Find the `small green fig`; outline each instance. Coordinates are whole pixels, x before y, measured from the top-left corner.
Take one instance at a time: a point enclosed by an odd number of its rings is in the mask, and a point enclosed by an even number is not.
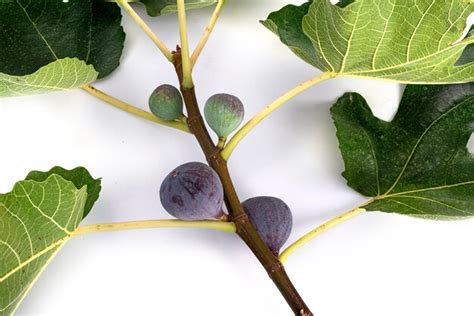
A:
[[[168,84],[164,84],[156,88],[151,95],[149,99],[149,106],[152,113],[159,118],[168,121],[180,119],[182,117],[183,107],[183,100],[180,92],[177,88],[173,86]]]
[[[227,94],[216,94],[208,99],[205,105],[204,111],[206,120],[213,131],[221,138],[225,138],[237,128],[241,123],[244,117],[244,108],[242,102],[235,96]]]

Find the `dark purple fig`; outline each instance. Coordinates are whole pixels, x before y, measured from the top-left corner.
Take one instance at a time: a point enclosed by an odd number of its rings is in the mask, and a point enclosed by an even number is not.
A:
[[[161,202],[166,211],[176,218],[183,220],[199,220],[215,218],[221,218],[224,214],[222,213],[223,199],[223,188],[219,178],[215,171],[203,163],[197,162],[191,162],[178,167],[169,174],[164,180],[160,189],[160,196]]]
[[[271,249],[274,254],[277,256],[281,248],[288,239],[290,235],[292,227],[292,215],[291,211],[285,202],[277,198],[264,196],[249,199],[242,203],[242,205],[250,220],[255,227],[258,233],[267,246]]]

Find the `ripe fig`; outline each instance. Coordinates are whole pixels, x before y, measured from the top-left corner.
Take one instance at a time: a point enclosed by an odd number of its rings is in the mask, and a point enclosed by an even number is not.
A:
[[[219,178],[215,171],[203,163],[197,162],[192,162],[181,165],[174,170],[164,179],[160,189],[160,196],[161,202],[166,211],[176,218],[183,220],[199,220],[215,218],[220,218],[224,215],[222,211],[223,201],[223,188]]]
[[[262,196],[249,199],[242,203],[242,205],[250,220],[256,229],[261,238],[274,254],[277,255],[282,247],[289,237],[292,229],[292,214],[287,204],[278,198]]]
[[[213,131],[221,138],[225,138],[237,128],[241,123],[244,117],[244,108],[242,102],[237,97],[227,94],[216,94],[208,99],[205,105],[204,111],[206,120]]]
[[[149,99],[149,107],[152,113],[156,116],[161,119],[170,121],[179,119],[182,117],[183,107],[183,100],[180,92],[177,88],[173,86],[168,84],[164,84],[156,88],[151,95]]]

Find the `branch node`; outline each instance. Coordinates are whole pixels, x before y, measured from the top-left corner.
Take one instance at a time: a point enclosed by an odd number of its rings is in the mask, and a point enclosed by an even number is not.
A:
[[[187,122],[189,128],[192,133],[195,134],[196,130],[201,123],[203,123],[203,119],[202,116],[198,115],[196,116],[188,117]]]
[[[221,163],[225,163],[225,162],[220,156],[220,154],[221,150],[217,147],[216,146],[214,150],[211,154],[207,156],[207,160],[210,164],[211,165],[221,165]]]
[[[283,268],[283,264],[279,261],[275,261],[270,265],[266,265],[265,267],[270,277],[273,278],[273,274],[274,274],[282,270]]]
[[[242,224],[248,221],[249,219],[246,213],[243,212],[238,215],[232,218],[232,221],[237,224]],[[240,227],[240,225],[237,225],[237,227]]]

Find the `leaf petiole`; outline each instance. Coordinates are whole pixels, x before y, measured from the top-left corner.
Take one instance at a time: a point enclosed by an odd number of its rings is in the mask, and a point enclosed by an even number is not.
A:
[[[148,112],[129,104],[109,95],[98,89],[92,86],[88,85],[84,85],[80,88],[99,99],[110,104],[111,105],[124,111],[130,113],[134,115],[158,124],[174,128],[180,130],[184,132],[190,133],[189,129],[187,125],[184,120],[176,121],[168,121],[162,120],[158,118],[151,113]]]
[[[91,233],[106,232],[121,231],[139,229],[168,228],[201,228],[215,230],[230,233],[235,233],[236,229],[234,224],[230,222],[218,221],[216,220],[200,221],[165,220],[146,220],[144,221],[136,221],[88,225],[77,228],[76,231],[71,234],[72,237]]]
[[[179,25],[179,29],[181,44],[182,69],[183,73],[183,78],[182,87],[188,89],[192,88],[194,85],[192,79],[192,70],[191,61],[189,53],[189,47],[187,29],[186,13],[185,0],[177,0],[177,4]]]
[[[288,247],[281,253],[279,258],[282,263],[285,263],[290,255],[303,246],[308,243],[316,237],[329,230],[335,226],[365,212],[367,210],[357,207],[330,220],[307,233],[302,237]]]
[[[167,47],[165,43],[157,37],[157,36],[145,22],[137,13],[126,0],[116,0],[122,7],[130,16],[140,27],[146,34],[155,44],[167,59],[172,63],[172,55],[171,51]]]
[[[259,124],[262,120],[285,104],[293,98],[317,84],[329,79],[335,78],[338,74],[330,72],[325,72],[303,83],[292,89],[274,101],[258,113],[240,129],[237,132],[226,145],[221,154],[224,160],[228,160],[237,146],[247,134]]]
[[[219,17],[223,7],[225,3],[225,0],[219,0],[211,18],[208,25],[205,30],[200,40],[191,57],[191,67],[193,68],[195,65],[213,30]]]

